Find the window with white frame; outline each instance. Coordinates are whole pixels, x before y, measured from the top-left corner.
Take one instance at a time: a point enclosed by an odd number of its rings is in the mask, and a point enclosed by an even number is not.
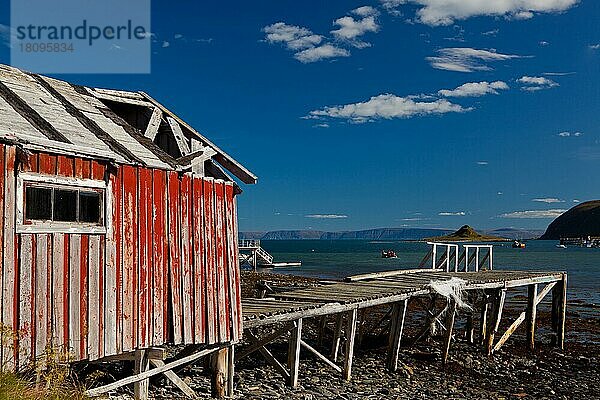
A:
[[[105,224],[106,182],[86,179],[69,178],[23,173],[18,176],[17,199],[17,230],[23,232],[103,233],[106,231]]]

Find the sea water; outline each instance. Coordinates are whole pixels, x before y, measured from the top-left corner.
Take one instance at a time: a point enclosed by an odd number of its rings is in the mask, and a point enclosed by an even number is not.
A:
[[[324,278],[342,278],[346,276],[388,270],[417,268],[430,247],[424,242],[342,240],[278,240],[276,241],[261,241],[262,246],[274,256],[276,262],[285,262],[302,261],[302,267],[278,268],[274,272]],[[568,273],[568,292],[570,300],[579,300],[594,304],[600,304],[600,249],[592,249],[575,247],[557,248],[558,241],[527,241],[526,249],[515,249],[511,247],[511,242],[494,244],[494,269],[544,271],[564,271]],[[393,259],[381,259],[381,250],[394,250],[399,258]]]

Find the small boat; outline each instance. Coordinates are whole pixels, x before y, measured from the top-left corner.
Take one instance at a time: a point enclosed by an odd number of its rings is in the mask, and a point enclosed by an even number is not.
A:
[[[381,257],[384,258],[397,258],[397,256],[394,250],[382,250],[381,253]]]
[[[525,248],[526,246],[527,245],[523,242],[516,240],[515,240],[512,245],[513,248]]]
[[[568,247],[564,244],[557,244],[556,246],[557,248],[561,248],[564,249]]]

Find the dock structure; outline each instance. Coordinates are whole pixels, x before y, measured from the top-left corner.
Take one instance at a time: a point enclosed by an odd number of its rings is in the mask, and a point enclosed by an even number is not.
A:
[[[408,303],[414,301],[423,304],[426,312],[423,329],[411,341],[416,342],[428,336],[439,325],[445,330],[441,361],[445,363],[450,351],[457,311],[463,298],[470,299],[470,309],[465,309],[467,338],[475,344],[474,319],[479,318],[479,344],[484,352],[490,355],[499,350],[522,323],[527,322],[527,346],[533,350],[535,342],[537,306],[548,294],[552,294],[552,345],[564,347],[567,274],[562,272],[540,272],[493,270],[491,262],[486,269],[469,271],[469,254],[489,254],[484,262],[491,260],[492,247],[469,245],[462,251],[467,257],[455,271],[456,263],[434,257],[429,257],[441,261],[445,268],[435,268],[437,261],[432,262],[432,267],[411,270],[389,271],[349,277],[343,282],[276,293],[267,298],[242,300],[244,335],[249,345],[238,350],[235,358],[238,360],[256,351],[294,387],[298,384],[300,348],[304,348],[319,360],[340,374],[346,381],[351,378],[354,349],[364,310],[378,306],[391,306],[386,367],[395,372],[398,366]],[[323,354],[322,347],[312,345],[302,335],[303,321],[310,318],[319,319],[319,326],[324,326],[328,318],[334,319],[335,325],[330,354]],[[526,309],[513,321],[505,332],[499,332],[507,291],[527,287],[528,299]],[[289,345],[287,362],[278,361],[266,346],[275,340],[287,337]],[[462,299],[452,295],[445,297],[438,289],[444,286],[451,289],[456,288],[463,294]],[[446,248],[460,260],[460,250],[452,245]],[[267,327],[269,333],[261,337],[258,333]],[[339,358],[343,342],[343,358]],[[431,244],[437,250],[441,244]]]
[[[273,256],[261,247],[260,240],[248,239],[241,239],[239,242],[238,247],[240,255],[240,267],[249,266],[255,270],[259,265],[263,265],[267,266],[272,265],[274,260]]]

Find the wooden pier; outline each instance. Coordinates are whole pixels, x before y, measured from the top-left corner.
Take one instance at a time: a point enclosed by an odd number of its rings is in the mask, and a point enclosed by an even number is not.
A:
[[[349,380],[351,375],[355,342],[361,314],[367,309],[377,306],[391,306],[387,366],[392,372],[397,369],[408,303],[413,301],[425,304],[426,318],[423,329],[413,341],[425,338],[437,325],[445,329],[442,362],[446,361],[450,350],[457,308],[462,300],[453,296],[443,297],[435,288],[440,286],[457,287],[472,308],[463,313],[467,318],[467,337],[474,343],[474,320],[479,319],[479,344],[486,353],[490,355],[502,347],[519,325],[526,321],[528,348],[533,349],[535,345],[537,306],[548,294],[552,293],[552,343],[560,348],[564,347],[567,274],[562,272],[540,272],[491,270],[491,261],[486,270],[464,272],[469,266],[469,257],[458,263],[460,256],[458,249],[453,246],[447,247],[457,260],[452,263],[442,257],[443,268],[422,268],[414,270],[393,271],[349,277],[343,282],[276,293],[269,298],[242,300],[244,334],[249,344],[236,353],[236,360],[258,351],[266,361],[278,371],[291,386],[296,386],[299,378],[299,362],[300,348],[304,348],[319,360]],[[303,320],[317,317],[320,326],[324,326],[327,319],[331,318],[336,322],[330,354],[324,354],[302,337]],[[513,321],[505,332],[499,332],[507,291],[527,287],[528,300],[526,309]],[[285,363],[276,359],[267,346],[270,342],[286,336],[289,344],[288,359]],[[469,245],[465,252],[479,255],[480,251],[492,251],[490,246],[480,249]],[[269,326],[269,333],[261,338],[258,332]],[[344,345],[343,360],[339,360],[342,337]],[[491,253],[484,261],[491,260]],[[438,266],[436,260],[431,266]]]

